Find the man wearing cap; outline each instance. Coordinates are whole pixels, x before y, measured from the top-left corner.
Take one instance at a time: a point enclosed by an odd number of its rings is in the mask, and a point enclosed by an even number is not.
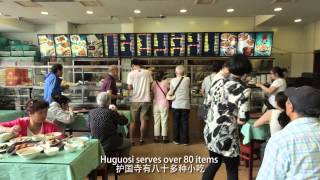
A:
[[[296,88],[289,88],[284,92],[288,97],[286,104],[286,112],[291,121],[284,129],[272,136],[267,145],[264,158],[256,180],[291,179],[297,180],[302,179],[320,179],[320,122],[319,118],[320,112],[320,91],[309,86],[303,86]]]

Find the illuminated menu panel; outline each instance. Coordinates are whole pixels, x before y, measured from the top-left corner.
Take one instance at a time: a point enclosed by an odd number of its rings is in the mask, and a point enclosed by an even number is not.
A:
[[[120,34],[120,42],[119,40],[120,46],[120,55],[126,57],[130,57],[135,56],[135,43],[134,34],[132,33],[124,33]]]
[[[135,36],[137,36],[136,41],[137,39],[136,43],[137,51],[137,56],[150,56],[152,55],[151,42],[152,38],[152,34],[144,34],[140,33]]]
[[[55,35],[54,37],[56,53],[57,57],[71,57],[71,51],[69,35]]]
[[[254,52],[254,56],[271,56],[272,47],[273,41],[273,33],[271,32],[260,32],[256,33],[256,42]]]
[[[105,56],[108,57],[118,57],[119,55],[119,49],[118,51],[119,43],[118,34],[104,34],[104,40]]]
[[[205,32],[207,33],[203,33],[203,43],[204,41],[203,50],[203,56],[215,56],[219,55],[219,33],[209,32]]]
[[[255,40],[255,33],[249,33],[243,32],[238,34],[238,42],[237,53],[240,54],[244,54],[248,56],[253,56]]]
[[[221,33],[220,38],[220,56],[232,56],[236,54],[237,50],[237,39],[238,41],[237,33],[231,33],[227,32],[225,33]]]
[[[56,56],[55,48],[54,44],[53,35],[38,35],[38,40],[40,48],[40,52],[42,57],[51,56]]]
[[[89,57],[102,57],[104,56],[103,49],[103,38],[104,38],[102,34],[89,34],[91,35],[87,35],[88,54]]]
[[[84,35],[70,35],[71,44],[72,56],[73,57],[86,57],[87,55],[87,49],[86,36]]]
[[[201,56],[202,52],[203,41],[202,37],[202,33],[187,33],[187,56]]]
[[[170,33],[170,56],[185,56],[185,33]]]
[[[153,56],[158,57],[170,56],[169,55],[169,34],[167,33],[154,33],[153,36]]]

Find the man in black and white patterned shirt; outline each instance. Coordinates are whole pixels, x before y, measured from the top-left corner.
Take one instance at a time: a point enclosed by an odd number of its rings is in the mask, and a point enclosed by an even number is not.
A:
[[[217,158],[218,162],[209,164],[203,176],[202,180],[212,180],[220,167],[223,161],[226,165],[228,180],[234,179],[238,179],[239,151],[239,137],[238,124],[244,124],[243,120],[246,119],[246,115],[249,110],[249,102],[250,90],[241,79],[242,77],[251,72],[252,67],[247,57],[243,55],[235,55],[227,64],[231,75],[227,78],[223,78],[215,79],[210,89],[210,107],[208,113],[204,130],[204,137],[209,153],[212,158]]]

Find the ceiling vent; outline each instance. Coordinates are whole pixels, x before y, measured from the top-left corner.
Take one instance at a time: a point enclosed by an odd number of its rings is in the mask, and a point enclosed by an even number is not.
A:
[[[273,0],[272,3],[272,4],[281,3],[294,3],[298,1],[299,0]]]
[[[41,7],[41,5],[35,2],[27,1],[15,1],[15,3],[23,7]]]
[[[217,0],[195,0],[194,3],[194,4],[199,5],[210,5],[215,4]]]

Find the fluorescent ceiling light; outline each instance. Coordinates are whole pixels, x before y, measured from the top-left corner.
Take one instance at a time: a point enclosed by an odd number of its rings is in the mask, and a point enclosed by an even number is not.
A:
[[[135,14],[140,14],[141,12],[142,11],[137,9],[135,10],[134,11]]]
[[[230,13],[234,12],[234,9],[232,8],[230,8],[226,10],[229,14]]]
[[[297,19],[294,20],[295,23],[302,22],[302,19],[299,18]]]
[[[188,11],[185,9],[180,9],[180,13],[186,13]]]
[[[94,13],[93,11],[89,10],[87,10],[86,13],[90,15]]]
[[[50,14],[46,11],[41,11],[41,14],[43,15],[47,15]]]
[[[278,12],[284,10],[280,7],[278,7],[273,9],[275,10],[273,11]]]

